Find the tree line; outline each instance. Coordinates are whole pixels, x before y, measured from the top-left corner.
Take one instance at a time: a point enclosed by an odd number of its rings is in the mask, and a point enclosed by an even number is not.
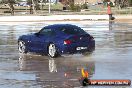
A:
[[[116,7],[120,8],[120,9],[125,7],[132,6],[132,0],[115,0],[114,2]],[[109,0],[103,0],[103,2],[112,2]]]
[[[115,0],[115,4],[118,8],[122,8],[130,6],[132,6],[132,0]]]
[[[36,11],[34,10],[39,10],[40,9],[39,4],[39,3],[48,2],[48,0],[26,0],[28,5],[30,6],[30,14],[32,14]],[[0,3],[3,4],[7,4],[9,9],[11,13],[11,15],[14,15],[14,4],[15,4],[21,1],[22,0],[0,0]]]
[[[39,3],[45,3],[49,1],[50,0],[26,0],[28,5],[30,6],[30,14],[36,13],[35,12],[35,11],[40,9]],[[0,3],[3,4],[7,4],[9,9],[11,13],[11,15],[14,15],[14,4],[21,1],[22,0],[0,0]],[[115,5],[120,8],[123,8],[128,6],[132,6],[132,0],[115,0]],[[74,2],[74,0],[57,0],[56,1],[57,4],[57,1],[64,1],[61,3],[65,3],[65,5],[68,4],[70,4]],[[111,1],[109,0],[102,0],[105,2]]]

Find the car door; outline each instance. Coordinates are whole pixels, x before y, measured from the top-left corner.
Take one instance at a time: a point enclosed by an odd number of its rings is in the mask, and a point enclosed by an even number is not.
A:
[[[40,52],[38,53],[42,52],[46,52],[47,50],[47,45],[49,42],[51,38],[52,31],[53,30],[48,28],[45,28],[41,29],[41,30],[38,34],[37,36],[36,34],[32,40],[32,45],[34,49],[35,52]]]

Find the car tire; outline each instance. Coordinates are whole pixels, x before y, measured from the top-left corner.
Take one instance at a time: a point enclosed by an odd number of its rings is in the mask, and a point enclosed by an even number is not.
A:
[[[25,42],[21,41],[18,42],[18,47],[19,53],[24,53],[22,54],[27,53],[26,49]]]
[[[48,55],[52,58],[54,58],[58,56],[59,55],[57,51],[57,46],[56,48],[55,44],[51,43],[50,45],[49,43],[48,50]]]

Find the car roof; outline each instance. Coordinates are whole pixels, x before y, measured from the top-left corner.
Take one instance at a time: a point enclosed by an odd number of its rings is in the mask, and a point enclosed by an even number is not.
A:
[[[68,26],[72,27],[70,26],[74,27],[78,27],[76,25],[68,24],[55,24],[51,25],[45,26],[45,28],[56,28],[61,27]]]

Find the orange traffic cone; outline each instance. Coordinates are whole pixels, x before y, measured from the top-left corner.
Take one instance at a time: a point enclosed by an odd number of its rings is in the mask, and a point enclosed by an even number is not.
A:
[[[107,13],[108,15],[113,14],[111,12],[111,8],[109,4],[108,6]]]

